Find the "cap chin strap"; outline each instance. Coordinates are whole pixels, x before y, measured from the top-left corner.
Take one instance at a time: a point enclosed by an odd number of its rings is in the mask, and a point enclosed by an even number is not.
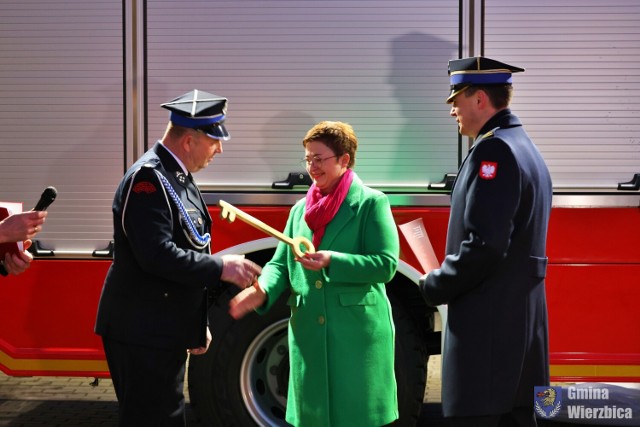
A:
[[[192,245],[198,249],[203,249],[210,243],[211,237],[209,233],[202,235],[199,233],[195,225],[189,216],[184,205],[167,179],[158,171],[154,170],[173,201],[180,212],[183,222],[187,227],[188,234],[185,233],[192,244]]]

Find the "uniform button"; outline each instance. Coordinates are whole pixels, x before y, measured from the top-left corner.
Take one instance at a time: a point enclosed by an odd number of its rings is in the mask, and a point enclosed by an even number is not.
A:
[[[315,283],[315,287],[318,289],[321,289],[323,285],[322,281],[321,280],[317,280]]]
[[[323,316],[319,316],[318,319],[319,324],[322,325],[325,323],[325,317]]]

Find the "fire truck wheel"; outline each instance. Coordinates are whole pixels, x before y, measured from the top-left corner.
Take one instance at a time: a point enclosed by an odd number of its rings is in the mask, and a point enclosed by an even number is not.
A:
[[[287,324],[290,312],[285,303],[288,295],[282,295],[280,299],[269,312],[263,315],[252,313],[237,321],[233,320],[228,313],[228,302],[237,292],[230,288],[228,292],[218,298],[217,303],[210,309],[209,316],[212,342],[208,352],[203,355],[190,357],[188,375],[189,397],[194,410],[202,426],[287,426],[284,416],[288,378],[288,367]]]
[[[191,404],[202,426],[288,426],[284,419],[285,413],[289,366],[287,339],[287,324],[290,312],[285,303],[288,295],[283,295],[268,313],[261,316],[253,313],[238,321],[234,321],[227,313],[227,302],[237,292],[229,290],[210,311],[209,316],[213,340],[208,352],[201,356],[191,356],[189,361],[188,384]],[[401,418],[393,426],[415,426],[422,405],[426,373],[426,358],[423,344],[419,342],[417,331],[403,307],[391,298],[396,328],[396,373]]]

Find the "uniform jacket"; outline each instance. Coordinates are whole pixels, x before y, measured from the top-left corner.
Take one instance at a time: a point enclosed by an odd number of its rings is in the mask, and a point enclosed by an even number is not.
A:
[[[210,230],[211,220],[206,205],[190,175],[185,175],[177,162],[164,146],[157,143],[128,170],[117,189],[113,204],[114,232],[114,258],[105,280],[99,304],[95,332],[122,342],[161,348],[194,348],[205,344],[207,319],[207,287],[218,283],[222,270],[221,259],[211,256],[209,246],[195,247],[189,239],[181,216],[156,173],[164,175],[184,205],[201,235]]]
[[[443,411],[445,416],[471,416],[506,413],[516,406],[533,406],[533,387],[548,384],[548,339],[546,301],[544,283],[547,262],[545,246],[552,195],[552,185],[548,170],[539,152],[526,133],[519,119],[507,109],[498,113],[485,125],[460,168],[451,196],[451,209],[446,248],[446,256],[442,265],[421,280],[420,289],[430,305],[449,304],[443,358]]]
[[[263,268],[259,281],[269,296],[261,311],[267,310],[285,289],[290,288],[291,296],[288,302],[292,309],[289,327],[290,373],[286,420],[295,426],[332,427],[378,426],[390,423],[398,417],[396,385],[394,373],[394,339],[395,333],[390,304],[385,291],[385,285],[396,273],[399,251],[398,235],[387,198],[384,194],[364,186],[355,174],[350,189],[336,215],[328,225],[320,246],[316,250],[333,250],[329,267],[319,272],[307,270],[295,261],[290,247],[281,243],[270,262]],[[304,198],[292,208],[284,233],[290,236],[303,236],[311,239],[312,233],[304,220],[305,202]]]

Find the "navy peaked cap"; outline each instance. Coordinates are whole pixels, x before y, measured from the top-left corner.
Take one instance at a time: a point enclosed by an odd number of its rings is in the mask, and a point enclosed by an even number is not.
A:
[[[176,125],[194,129],[201,130],[213,139],[229,140],[230,136],[224,125],[224,121],[226,117],[227,105],[227,98],[216,95],[196,89],[180,96],[160,105],[170,111],[170,121]]]
[[[512,84],[511,73],[524,72],[524,69],[507,64],[491,59],[483,57],[470,57],[449,61],[449,71],[451,90],[450,94],[446,101],[447,103],[451,103],[454,97],[472,85],[487,85]]]

